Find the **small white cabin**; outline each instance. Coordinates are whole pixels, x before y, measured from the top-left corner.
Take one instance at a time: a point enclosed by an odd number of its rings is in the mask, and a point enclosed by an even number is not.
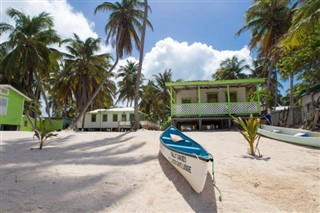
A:
[[[86,131],[119,131],[129,129],[131,128],[131,122],[134,117],[134,108],[112,108],[110,109],[97,109],[86,113],[85,115],[84,126],[82,127],[83,120],[79,119],[77,126],[78,130],[83,128]],[[139,119],[141,128],[154,129],[158,129],[159,125],[153,123],[146,120],[146,114],[139,111]]]

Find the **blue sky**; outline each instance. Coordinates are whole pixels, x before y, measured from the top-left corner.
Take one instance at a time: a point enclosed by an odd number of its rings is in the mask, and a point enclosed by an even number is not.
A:
[[[149,19],[154,27],[154,32],[148,30],[146,36],[145,57],[143,67],[143,72],[146,78],[152,79],[154,74],[163,73],[165,69],[171,69],[173,73],[173,80],[179,79],[188,80],[211,80],[211,76],[216,70],[222,60],[235,55],[241,59],[245,59],[248,63],[252,62],[254,55],[247,47],[250,40],[249,31],[236,38],[235,34],[243,25],[244,12],[249,8],[252,2],[249,0],[210,0],[196,1],[186,0],[182,1],[160,0],[148,0],[152,11],[149,15]],[[51,14],[55,21],[55,28],[63,38],[71,37],[74,32],[78,34],[82,40],[90,37],[101,37],[104,42],[106,37],[104,29],[109,14],[105,12],[94,13],[95,8],[105,1],[93,0],[16,0],[0,0],[1,22],[8,22],[13,24],[13,21],[6,16],[5,12],[8,7],[12,7],[19,10],[23,10],[27,14],[36,15],[45,10]],[[119,66],[125,64],[127,59],[137,61],[138,57],[137,51],[134,51],[132,56],[127,56],[120,61]],[[102,43],[101,48],[101,52],[108,52],[113,53],[113,48]],[[3,42],[5,36],[1,36]]]
[[[145,51],[149,52],[154,45],[159,41],[165,38],[170,37],[180,42],[186,42],[190,43],[199,42],[207,44],[218,50],[238,50],[247,45],[250,39],[249,32],[236,38],[235,33],[243,24],[243,18],[245,10],[250,6],[251,1],[247,0],[231,1],[218,1],[214,0],[204,1],[180,1],[160,0],[156,1],[148,0],[152,11],[149,15],[149,19],[154,27],[154,31],[148,30],[146,40],[146,47]],[[98,33],[100,37],[105,38],[104,27],[107,21],[108,15],[106,12],[98,12],[95,16],[93,12],[97,5],[103,3],[103,1],[67,1],[78,11],[82,11],[87,18],[95,23],[94,30]]]

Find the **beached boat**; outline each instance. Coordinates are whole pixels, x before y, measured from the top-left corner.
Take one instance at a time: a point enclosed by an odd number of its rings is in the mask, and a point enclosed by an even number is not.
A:
[[[274,139],[291,143],[295,143],[296,144],[309,146],[316,147],[320,148],[320,133],[313,132],[305,130],[299,129],[287,128],[274,126],[264,125],[260,125],[258,131],[261,135]]]
[[[182,133],[177,129],[173,126],[171,126],[165,130],[160,137],[160,148],[161,152],[164,156],[184,177],[189,183],[194,190],[199,193],[203,190],[206,180],[210,165],[213,165],[213,156],[209,153],[199,144]],[[212,169],[213,181],[214,179],[213,167]]]

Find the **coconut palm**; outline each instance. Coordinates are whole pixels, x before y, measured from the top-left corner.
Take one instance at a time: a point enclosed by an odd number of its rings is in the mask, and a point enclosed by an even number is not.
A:
[[[48,46],[61,41],[55,30],[53,30],[53,19],[48,13],[43,12],[36,16],[32,17],[10,7],[7,11],[7,15],[16,21],[14,26],[6,23],[0,23],[0,35],[4,32],[9,33],[9,40],[0,44],[0,49],[5,48],[9,53],[2,59],[1,70],[2,78],[4,81],[13,85],[18,89],[34,99],[34,104],[36,106],[41,94],[43,98],[44,98],[48,115],[50,116],[50,112],[48,109],[47,99],[44,87],[48,81],[50,72],[56,71],[58,67],[57,61],[53,53],[58,52]]]
[[[126,54],[131,54],[133,47],[132,40],[138,49],[140,48],[140,40],[137,31],[139,31],[143,28],[141,23],[144,17],[144,13],[141,9],[144,4],[136,0],[124,0],[121,2],[116,2],[114,3],[106,2],[96,7],[95,12],[104,11],[110,12],[109,19],[105,27],[105,31],[107,35],[107,43],[111,43],[111,44],[116,50],[116,57],[114,63],[110,68],[108,72],[111,73],[116,66],[120,58],[121,58]],[[96,89],[71,126],[72,129],[81,116],[82,117],[100,90],[109,78],[105,77],[96,88]],[[151,28],[152,26],[148,20],[147,23]]]
[[[217,69],[216,74],[215,72],[212,76],[213,79],[218,80],[238,79],[242,79],[247,78],[247,75],[242,72],[245,70],[250,70],[250,69],[249,65],[245,64],[245,60],[243,59],[239,61],[238,57],[234,56],[232,58],[228,58],[224,60],[220,63],[220,68]]]
[[[92,103],[91,101],[92,108],[97,108],[111,106],[113,97],[115,93],[115,83],[109,80],[113,75],[112,73],[107,71],[110,66],[109,60],[111,59],[111,54],[94,54],[99,51],[101,39],[88,38],[83,42],[76,33],[73,39],[65,39],[63,42],[68,44],[66,48],[70,54],[66,54],[64,69],[58,77],[57,85],[59,85],[58,94],[64,94],[70,98],[74,97],[76,103],[76,107],[79,112],[87,104],[95,89],[103,79],[107,79],[104,84],[100,92],[96,97]]]
[[[300,1],[301,5],[298,9],[294,14],[292,23],[288,31],[281,42],[281,47],[287,50],[292,49],[303,44],[303,40],[309,33],[313,31],[315,25],[317,25],[320,21],[320,1],[310,0],[303,0],[305,1]]]
[[[254,0],[254,4],[246,11],[245,18],[245,24],[236,34],[238,36],[245,31],[250,30],[251,32],[251,39],[249,45],[251,49],[256,47],[260,48],[261,54],[265,59],[271,59],[272,63],[269,67],[267,79],[267,88],[270,88],[271,81],[273,70],[274,65],[279,59],[279,48],[276,46],[282,37],[289,29],[292,17],[296,4],[294,4],[289,8],[291,1],[289,0]]]
[[[162,107],[162,110],[159,116],[161,121],[162,122],[166,121],[168,116],[170,115],[170,98],[169,94],[168,87],[166,87],[166,82],[172,82],[172,73],[171,69],[166,69],[163,74],[161,73],[156,74],[158,75],[154,75],[155,79],[155,83],[158,90],[158,94],[156,95],[157,99],[157,100]]]
[[[132,102],[134,101],[136,84],[137,80],[138,64],[134,62],[127,60],[127,64],[124,66],[120,66],[120,67],[116,76],[116,78],[123,78],[118,82],[118,86],[119,90],[118,92],[119,96],[117,102],[122,101],[127,101],[127,106],[132,106]],[[143,74],[141,77],[141,81],[143,81]],[[140,87],[139,85],[139,90],[141,93]]]
[[[149,120],[155,122],[159,120],[161,111],[163,110],[162,102],[154,98],[159,94],[159,90],[156,86],[154,81],[152,80],[148,80],[147,84],[141,87],[143,91],[141,97],[140,108],[143,112],[147,114],[148,121]]]
[[[256,156],[255,155],[254,145],[255,141],[259,141],[260,136],[258,132],[258,128],[260,124],[260,119],[258,118],[254,118],[252,114],[251,113],[249,117],[247,120],[243,120],[241,117],[237,117],[231,116],[234,122],[238,124],[243,129],[238,131],[243,135],[243,136],[248,143],[249,143],[250,153],[252,156]]]
[[[142,71],[142,67],[144,55],[144,46],[145,40],[146,28],[148,19],[148,9],[150,9],[148,5],[148,1],[146,0],[144,0],[144,9],[143,24],[141,34],[141,45],[139,51],[139,64],[137,78],[135,95],[134,102],[134,129],[138,129],[139,125],[138,102],[139,100],[139,90],[140,82]]]

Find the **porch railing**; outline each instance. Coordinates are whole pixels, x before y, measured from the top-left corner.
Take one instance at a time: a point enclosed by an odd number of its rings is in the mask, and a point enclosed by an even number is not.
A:
[[[206,115],[220,115],[237,114],[241,114],[260,113],[259,108],[259,106],[257,102],[232,102],[230,103],[224,102],[222,103],[203,103],[197,104],[199,103],[179,104],[173,104],[172,107],[172,116],[178,116],[199,115],[197,116]]]

